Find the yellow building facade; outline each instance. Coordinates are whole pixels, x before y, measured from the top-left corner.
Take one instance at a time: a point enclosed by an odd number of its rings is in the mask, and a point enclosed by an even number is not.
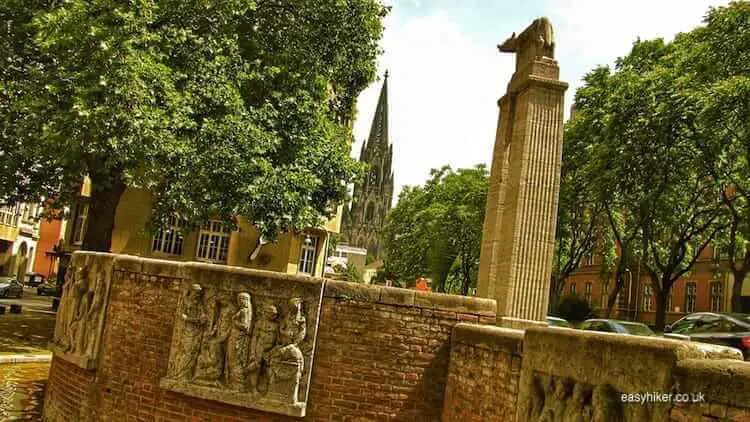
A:
[[[154,233],[148,232],[146,228],[151,214],[152,202],[150,191],[128,187],[121,198],[116,213],[110,252],[162,259],[204,262],[244,267],[291,274],[323,276],[325,259],[330,233],[339,233],[341,221],[341,208],[334,218],[321,227],[308,229],[301,233],[284,233],[272,242],[259,245],[260,231],[247,220],[239,218],[237,230],[226,230],[219,221],[209,221],[197,229],[189,229],[176,219],[170,221],[169,227]],[[91,187],[85,181],[82,191],[82,201],[73,211],[65,238],[68,250],[76,250],[82,245],[89,210],[86,201]]]

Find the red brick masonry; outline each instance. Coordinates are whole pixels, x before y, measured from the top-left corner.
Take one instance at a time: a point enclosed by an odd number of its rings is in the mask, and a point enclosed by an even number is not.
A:
[[[317,421],[372,420],[434,421],[441,419],[449,362],[451,331],[458,322],[491,322],[495,320],[495,301],[326,280],[307,415],[303,420]],[[166,374],[169,351],[181,283],[176,264],[133,258],[117,258],[97,370],[87,372],[59,358],[53,359],[45,406],[45,419],[49,421],[284,421],[301,419],[266,413],[195,398],[160,389],[159,380]],[[263,278],[283,277],[269,272],[257,272]]]

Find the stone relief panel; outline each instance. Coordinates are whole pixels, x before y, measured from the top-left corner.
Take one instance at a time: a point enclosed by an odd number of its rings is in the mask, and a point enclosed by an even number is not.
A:
[[[112,274],[113,255],[105,254],[88,253],[84,254],[74,254],[67,272],[57,316],[54,337],[50,347],[55,355],[88,370],[95,369],[97,361],[109,296]]]
[[[568,377],[555,376],[535,371],[533,375],[530,395],[526,408],[519,416],[519,420],[530,422],[637,422],[654,420],[654,412],[649,404],[640,404],[628,405],[622,402],[621,393],[617,391],[609,384],[603,383],[595,385],[578,381]]]
[[[160,382],[162,388],[188,395],[266,411],[301,417],[305,414],[324,281],[289,277],[265,278],[245,272],[229,270],[208,272],[188,270],[179,305],[174,329],[167,375]]]

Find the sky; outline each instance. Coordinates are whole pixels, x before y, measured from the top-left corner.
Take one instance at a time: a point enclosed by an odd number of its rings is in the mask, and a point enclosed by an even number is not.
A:
[[[581,86],[582,77],[598,65],[612,65],[617,57],[627,55],[636,39],[664,38],[670,41],[676,33],[688,31],[699,25],[709,6],[727,5],[728,1],[695,0],[390,0],[391,12],[385,19],[385,30],[381,45],[384,51],[378,62],[380,79],[363,91],[358,100],[358,113],[354,128],[355,142],[352,149],[353,157],[358,158],[361,144],[368,136],[385,70],[389,70],[389,136],[394,149],[393,166],[395,182],[394,203],[404,185],[421,185],[428,179],[430,169],[448,164],[454,168],[471,167],[482,162],[490,168],[498,114],[497,101],[504,94],[515,65],[514,54],[498,53],[497,46],[514,32],[520,33],[537,17],[546,16],[551,20],[555,33],[556,50],[555,55],[561,69],[561,80],[570,83],[565,99],[566,117],[576,89]]]

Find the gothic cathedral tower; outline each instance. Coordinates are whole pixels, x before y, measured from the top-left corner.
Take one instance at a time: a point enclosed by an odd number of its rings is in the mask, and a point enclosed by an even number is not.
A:
[[[366,248],[369,256],[380,259],[383,255],[380,243],[380,232],[383,226],[386,213],[391,209],[393,192],[392,151],[388,136],[388,99],[387,94],[388,72],[386,72],[368,139],[363,143],[359,160],[368,165],[368,173],[364,179],[355,184],[352,203],[350,209],[345,208],[342,235],[342,243],[347,243],[352,246]]]

